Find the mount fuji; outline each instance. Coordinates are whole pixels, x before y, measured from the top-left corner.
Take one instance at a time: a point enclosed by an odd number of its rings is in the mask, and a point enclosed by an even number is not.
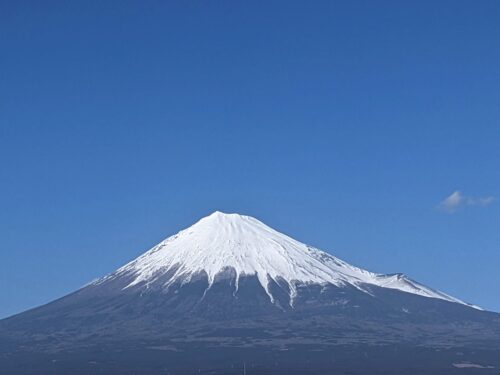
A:
[[[408,278],[402,274],[377,274],[353,266],[325,252],[299,242],[269,227],[255,218],[236,214],[226,214],[217,211],[177,234],[166,239],[138,258],[122,267],[112,274],[94,282],[93,286],[102,285],[125,279],[130,281],[124,288],[133,288],[145,291],[152,288],[167,291],[171,285],[188,283],[198,278],[206,278],[208,285],[204,293],[208,292],[217,278],[226,277],[234,288],[233,297],[237,297],[240,279],[246,277],[255,277],[268,296],[271,304],[279,300],[272,290],[273,285],[278,285],[287,296],[287,304],[292,308],[300,287],[315,285],[343,287],[351,286],[370,294],[370,286],[394,289],[405,292],[467,305],[460,300],[424,286]]]
[[[489,312],[417,282],[402,274],[378,274],[351,265],[325,252],[297,241],[248,216],[216,212],[165,240],[117,270],[56,301],[0,321],[0,372],[12,374],[92,373],[189,374],[200,373],[239,374],[244,363],[246,373],[263,374],[419,374],[500,373],[500,314]]]

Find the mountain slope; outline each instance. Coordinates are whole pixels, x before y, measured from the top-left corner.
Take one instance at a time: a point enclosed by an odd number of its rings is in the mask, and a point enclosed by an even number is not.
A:
[[[280,233],[251,217],[216,212],[159,244],[125,266],[69,295],[48,304],[0,321],[0,373],[17,374],[94,374],[168,374],[239,374],[244,361],[249,374],[421,374],[476,374],[496,374],[500,368],[500,314],[479,310],[455,298],[422,285],[401,274],[384,275],[365,271]]]
[[[237,293],[241,276],[255,275],[273,302],[274,298],[268,283],[281,281],[286,283],[292,304],[297,292],[297,284],[330,284],[338,286],[351,285],[365,292],[364,283],[463,304],[464,302],[411,280],[401,274],[386,275],[373,273],[353,266],[327,253],[299,242],[271,228],[254,218],[247,216],[216,212],[202,219],[194,225],[163,241],[147,252],[110,275],[95,282],[96,285],[117,278],[126,276],[134,278],[125,288],[137,285],[149,286],[162,279],[165,274],[173,272],[172,276],[164,285],[165,289],[177,281],[188,282],[196,275],[202,272],[206,272],[210,288],[218,274],[227,269],[232,269],[235,274],[235,293]]]

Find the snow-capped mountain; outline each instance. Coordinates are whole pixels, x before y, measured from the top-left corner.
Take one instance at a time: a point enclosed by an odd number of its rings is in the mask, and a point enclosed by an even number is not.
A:
[[[373,368],[383,375],[416,374],[475,374],[477,370],[485,374],[495,374],[500,367],[500,314],[480,310],[457,299],[413,281],[402,274],[378,274],[355,267],[325,252],[304,244],[271,228],[252,217],[216,212],[163,241],[128,264],[68,295],[42,306],[0,321],[0,374],[185,374],[239,374],[244,362],[250,374],[344,374],[373,375]]]
[[[427,287],[408,278],[402,274],[376,274],[351,265],[325,252],[302,243],[271,228],[253,217],[236,214],[228,214],[217,211],[199,221],[190,227],[166,239],[136,259],[122,267],[115,272],[95,282],[96,285],[122,277],[132,280],[124,287],[140,286],[147,289],[156,283],[161,283],[160,288],[168,289],[170,285],[177,283],[187,283],[205,273],[208,279],[207,290],[211,288],[217,275],[233,270],[234,284],[233,294],[237,295],[240,277],[245,276],[255,276],[273,303],[274,297],[270,287],[270,282],[285,283],[291,306],[297,294],[297,286],[312,284],[343,286],[352,286],[364,292],[369,293],[368,285],[394,289],[426,297],[439,299],[462,304],[467,304],[458,299]],[[167,281],[163,276],[167,274],[171,275]]]

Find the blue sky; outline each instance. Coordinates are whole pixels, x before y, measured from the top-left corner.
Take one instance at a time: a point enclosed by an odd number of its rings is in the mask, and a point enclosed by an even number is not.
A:
[[[162,1],[0,2],[0,303],[1,318],[59,297],[131,260],[156,243],[215,210],[249,214],[302,241],[324,249],[353,264],[378,272],[403,272],[421,282],[488,309],[500,311],[500,201],[500,96],[499,1],[390,1],[245,1]]]

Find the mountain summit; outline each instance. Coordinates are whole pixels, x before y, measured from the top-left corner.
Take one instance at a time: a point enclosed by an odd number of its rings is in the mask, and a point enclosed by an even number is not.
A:
[[[165,240],[126,265],[70,294],[47,304],[0,321],[0,374],[177,374],[239,374],[245,362],[247,374],[346,374],[362,375],[431,374],[496,374],[500,368],[500,314],[484,311],[412,280],[402,274],[377,274],[351,265],[325,252],[297,241],[248,216],[216,212]]]
[[[238,291],[240,277],[256,276],[261,286],[273,303],[275,299],[269,284],[277,283],[287,291],[290,305],[293,305],[298,286],[316,284],[323,285],[352,286],[369,294],[368,285],[394,289],[427,297],[436,298],[465,305],[463,301],[427,287],[412,280],[401,274],[378,274],[355,267],[325,252],[302,243],[271,228],[253,217],[236,214],[228,214],[217,211],[188,228],[166,239],[136,259],[117,270],[116,272],[97,281],[96,285],[118,278],[126,278],[132,280],[124,287],[141,286],[148,289],[154,285],[166,289],[175,282],[187,283],[204,275],[208,280],[207,291],[213,284],[217,277],[229,273],[234,282],[234,296]],[[169,274],[168,281],[164,276]]]

